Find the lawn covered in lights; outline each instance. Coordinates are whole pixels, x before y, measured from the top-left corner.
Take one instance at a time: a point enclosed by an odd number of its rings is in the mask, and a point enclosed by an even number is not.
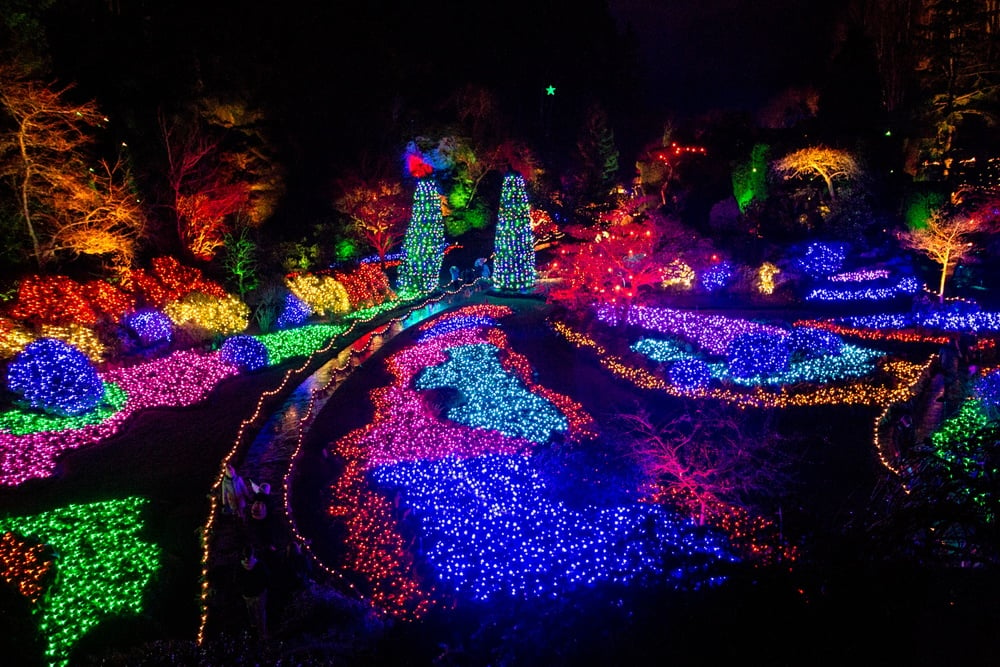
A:
[[[361,579],[360,587],[386,612],[401,617],[421,615],[438,602],[425,574],[417,578],[413,572],[426,566],[439,586],[465,599],[484,601],[499,595],[527,598],[564,592],[575,586],[602,582],[627,584],[650,579],[686,586],[714,580],[713,566],[734,559],[725,539],[657,505],[644,502],[634,490],[614,494],[615,502],[608,502],[606,491],[580,489],[571,505],[553,487],[536,455],[553,436],[578,443],[593,435],[593,420],[577,403],[534,382],[529,361],[512,350],[498,321],[512,312],[507,307],[483,305],[457,309],[422,325],[415,343],[385,360],[394,382],[371,392],[375,415],[371,423],[331,444],[330,450],[344,462],[344,472],[331,487],[329,515],[347,529],[345,567]],[[413,537],[396,519],[403,506],[419,521],[419,553],[413,549]],[[430,411],[424,402],[428,391],[444,391],[446,397]]]
[[[160,548],[142,537],[144,526],[143,516],[147,503],[144,498],[133,497],[126,499],[71,505],[29,516],[0,518],[0,533],[10,533],[43,545],[54,553],[54,575],[47,588],[34,604],[39,617],[39,629],[46,642],[46,657],[52,665],[66,665],[74,645],[88,632],[108,617],[142,614],[142,601],[148,585],[160,567]],[[23,559],[23,565],[4,559],[3,577],[9,582],[19,586],[19,579],[29,575],[27,568],[38,568],[37,560]]]

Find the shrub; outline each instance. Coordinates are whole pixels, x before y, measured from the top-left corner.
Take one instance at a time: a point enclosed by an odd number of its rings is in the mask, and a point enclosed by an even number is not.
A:
[[[277,320],[277,329],[284,329],[293,328],[303,324],[307,321],[312,312],[308,304],[307,304],[292,293],[288,293],[285,297],[285,302],[282,311]]]
[[[10,364],[7,377],[8,389],[21,396],[26,406],[60,416],[71,416],[83,414],[95,408],[104,397],[104,385],[95,368],[84,354],[72,346],[60,340],[49,338],[41,338],[27,345]]]
[[[122,323],[126,330],[137,342],[140,347],[146,348],[165,343],[169,345],[173,334],[173,323],[165,314],[155,309],[146,308],[127,315],[123,318]]]
[[[981,378],[977,381],[974,390],[974,394],[981,402],[985,413],[992,418],[996,418],[1000,413],[1000,370],[993,370]]]
[[[709,367],[705,362],[697,359],[685,359],[673,363],[669,369],[669,378],[672,384],[682,389],[691,390],[707,386],[712,380]]]
[[[741,335],[733,339],[728,346],[727,353],[729,371],[734,377],[745,378],[775,374],[788,369],[790,357],[786,337],[764,332],[749,332]]]
[[[331,276],[312,274],[299,274],[287,279],[289,290],[297,297],[308,305],[314,313],[321,313],[327,315],[337,315],[347,313],[350,309],[350,300],[344,285]]]
[[[97,320],[97,315],[84,294],[83,286],[70,278],[63,276],[54,275],[50,276],[28,276],[20,283],[17,299],[10,311],[11,316],[16,319],[42,324],[64,324],[75,323],[83,325],[94,325]]]
[[[236,335],[226,340],[221,347],[219,354],[222,360],[235,366],[244,371],[251,371],[268,366],[268,351],[264,344],[254,337],[247,335]]]
[[[840,336],[831,332],[808,327],[796,327],[792,331],[788,341],[789,351],[794,359],[813,359],[828,356],[837,356],[841,354],[843,347],[843,341]]]
[[[176,324],[198,338],[210,338],[216,335],[231,335],[242,332],[246,329],[249,323],[249,307],[233,295],[227,295],[223,298],[218,298],[199,292],[193,292],[179,301],[168,303],[164,308],[165,314]]]

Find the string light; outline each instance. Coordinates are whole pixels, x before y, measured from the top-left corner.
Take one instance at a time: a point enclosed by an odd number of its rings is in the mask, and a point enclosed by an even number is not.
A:
[[[342,283],[331,275],[324,275],[313,273],[294,274],[285,279],[290,292],[307,305],[312,313],[323,314],[329,316],[347,313],[350,309],[350,300],[346,289]]]
[[[144,498],[133,497],[87,504],[75,504],[28,516],[0,518],[0,532],[10,532],[42,543],[59,555],[55,565],[59,575],[35,605],[39,616],[38,628],[47,641],[46,657],[50,665],[67,665],[73,646],[90,630],[110,616],[140,614],[147,587],[160,567],[161,552],[158,546],[144,539],[145,528],[143,516],[148,503]],[[12,567],[38,567],[31,560]]]
[[[288,329],[300,326],[304,324],[312,314],[312,309],[308,304],[293,293],[289,291],[285,296],[284,304],[281,312],[276,321],[276,326],[280,329]]]
[[[532,229],[528,198],[523,177],[516,173],[509,173],[504,176],[501,191],[495,238],[495,264],[494,281],[497,288],[504,290],[528,290],[534,287],[536,278],[535,266],[534,234]]]
[[[104,386],[94,366],[86,356],[75,348],[59,340],[46,338],[34,341],[25,347],[9,365],[7,373],[7,386],[32,408],[54,414],[74,416],[88,412],[100,403],[104,394]]]
[[[444,232],[441,198],[436,186],[430,177],[425,177],[418,180],[413,199],[411,217],[405,236],[403,245],[404,257],[399,276],[399,291],[407,298],[427,294],[438,287],[443,256]]]
[[[764,262],[758,270],[758,291],[762,294],[768,295],[773,294],[776,287],[774,277],[782,271],[775,265],[769,262]]]
[[[706,269],[701,276],[701,284],[704,289],[709,292],[714,292],[724,288],[728,285],[733,276],[733,270],[732,265],[728,262],[721,262]]]
[[[244,331],[249,323],[249,307],[234,295],[214,296],[194,291],[178,301],[172,301],[164,306],[164,313],[177,325],[202,338],[209,338],[216,335],[231,335]]]

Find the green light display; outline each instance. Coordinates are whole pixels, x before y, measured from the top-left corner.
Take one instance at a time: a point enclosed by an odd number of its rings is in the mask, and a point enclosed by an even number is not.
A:
[[[49,545],[56,553],[57,575],[53,584],[37,604],[36,609],[40,615],[39,628],[46,641],[46,657],[51,665],[67,665],[74,644],[90,630],[110,616],[141,613],[144,592],[160,566],[160,548],[140,537],[144,530],[143,513],[148,501],[138,496],[124,499],[71,505],[33,515],[0,519],[0,532],[11,532]]]
[[[515,173],[510,173],[505,176],[502,186],[495,239],[495,264],[494,283],[497,288],[507,290],[525,290],[533,288],[535,283],[535,263],[534,236],[532,231],[529,205],[523,177]]]
[[[444,242],[444,226],[441,203],[441,197],[432,179],[424,178],[418,181],[414,194],[410,221],[404,240],[404,259],[400,268],[399,291],[403,299],[430,293],[438,287],[443,256]]]

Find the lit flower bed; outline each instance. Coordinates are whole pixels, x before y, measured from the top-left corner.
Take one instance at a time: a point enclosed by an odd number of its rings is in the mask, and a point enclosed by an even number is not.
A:
[[[376,413],[371,423],[334,443],[330,450],[344,461],[345,469],[331,489],[329,514],[344,521],[347,530],[345,567],[366,577],[369,596],[379,607],[396,616],[419,616],[435,604],[430,592],[411,576],[416,564],[388,496],[398,491],[402,502],[419,516],[425,561],[443,586],[460,595],[481,600],[501,594],[524,598],[553,593],[579,583],[614,581],[624,583],[649,576],[662,577],[667,568],[675,574],[694,574],[693,561],[706,565],[730,558],[723,543],[659,507],[637,502],[626,506],[569,508],[554,498],[530,453],[556,433],[575,440],[593,433],[591,419],[571,400],[534,384],[527,360],[515,353],[494,321],[510,310],[492,306],[474,306],[453,311],[423,325],[418,342],[386,359],[394,382],[371,393]],[[456,399],[429,409],[422,392],[450,389]]]
[[[75,644],[89,631],[110,616],[137,615],[141,613],[147,587],[160,566],[160,548],[143,537],[145,530],[143,516],[147,503],[143,498],[133,498],[87,504],[75,504],[29,516],[0,518],[0,533],[8,532],[38,540],[59,555],[55,563],[58,575],[42,597],[33,600],[39,619],[39,630],[46,642],[46,657],[50,665],[67,665]],[[21,562],[5,563],[4,578],[9,581],[22,579],[26,568],[38,568],[38,559],[25,557]]]
[[[106,413],[86,414],[76,418],[56,419],[45,424],[59,427],[51,430],[23,432],[35,428],[22,418],[5,416],[4,431],[0,433],[0,485],[17,485],[29,479],[50,476],[55,469],[58,456],[64,451],[94,444],[116,433],[124,421],[136,411],[151,407],[190,405],[203,400],[221,379],[238,373],[236,368],[218,358],[217,354],[207,354],[186,351],[175,353],[165,358],[132,367],[113,370],[101,375],[106,387],[114,387],[128,398],[121,404],[117,393],[109,400]]]
[[[767,408],[779,408],[836,404],[882,406],[898,400],[907,400],[912,394],[913,388],[926,369],[927,365],[898,360],[880,362],[872,357],[852,362],[851,346],[846,346],[840,357],[850,366],[861,371],[865,363],[874,363],[877,373],[850,381],[850,375],[844,375],[845,382],[817,385],[812,381],[808,387],[786,383],[785,378],[777,376],[780,391],[760,385],[766,378],[748,378],[743,381],[751,386],[743,387],[722,385],[715,383],[711,386],[688,386],[674,384],[661,373],[655,373],[636,366],[620,356],[610,353],[607,348],[591,336],[575,330],[564,322],[552,322],[552,328],[572,345],[595,354],[600,364],[611,373],[641,388],[659,391],[679,397],[708,398],[748,407]],[[717,364],[712,371],[719,380],[726,376],[722,364]],[[810,378],[822,377],[821,371],[809,369]],[[848,373],[842,369],[837,373]]]
[[[672,335],[690,341],[706,352],[717,355],[725,355],[731,342],[738,336],[746,333],[757,332],[786,335],[786,330],[781,327],[754,322],[744,319],[664,308],[635,306],[628,309],[626,323],[648,330]],[[604,305],[597,308],[598,319],[611,325],[619,324],[622,311],[612,306]]]

